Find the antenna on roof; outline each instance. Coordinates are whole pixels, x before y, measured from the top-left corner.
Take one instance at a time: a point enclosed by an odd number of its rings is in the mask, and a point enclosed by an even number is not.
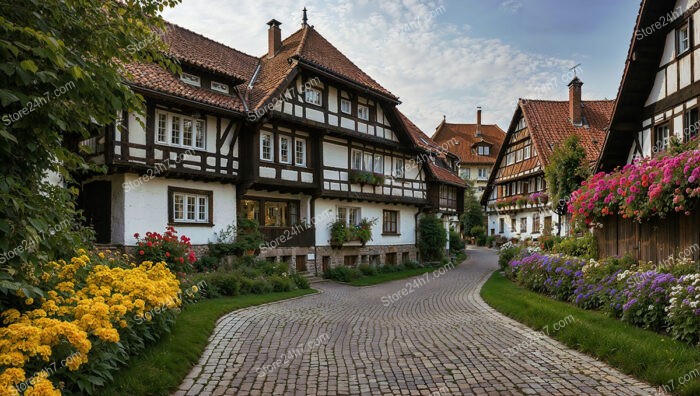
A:
[[[307,22],[308,22],[307,11],[306,7],[304,7],[303,12],[302,26],[306,26],[308,25]]]
[[[577,72],[580,68],[583,65],[579,63],[573,67],[568,70],[573,71],[574,77],[577,77]]]

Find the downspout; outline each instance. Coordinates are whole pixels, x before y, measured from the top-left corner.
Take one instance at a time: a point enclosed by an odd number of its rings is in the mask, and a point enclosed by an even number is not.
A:
[[[416,249],[418,249],[419,233],[419,229],[418,224],[419,226],[418,219],[419,216],[421,212],[420,206],[417,210],[416,214],[414,216],[414,222],[415,226],[414,228],[415,240],[414,244],[415,244]],[[420,253],[419,249],[418,251],[418,255]],[[417,256],[417,261],[419,261]]]

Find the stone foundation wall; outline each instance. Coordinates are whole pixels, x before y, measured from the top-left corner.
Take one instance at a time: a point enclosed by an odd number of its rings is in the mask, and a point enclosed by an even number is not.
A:
[[[333,249],[330,247],[318,247],[316,254],[316,263],[320,274],[327,269],[343,266],[356,267],[361,264],[387,265],[396,264],[400,264],[406,261],[418,261],[418,248],[414,245],[378,245],[373,246],[345,246],[340,249]]]

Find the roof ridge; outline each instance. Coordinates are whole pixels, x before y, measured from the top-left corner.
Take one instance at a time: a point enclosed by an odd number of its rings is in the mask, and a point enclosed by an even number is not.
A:
[[[220,45],[228,49],[253,59],[259,60],[259,58],[232,47],[228,45],[208,37],[179,25],[166,20],[165,23],[176,27],[189,33],[193,34],[213,43]]]

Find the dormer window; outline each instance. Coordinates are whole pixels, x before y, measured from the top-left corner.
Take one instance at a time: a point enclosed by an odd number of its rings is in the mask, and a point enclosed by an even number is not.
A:
[[[678,55],[684,54],[686,52],[690,49],[690,23],[686,23],[680,27],[677,31]]]
[[[490,147],[481,145],[482,146],[478,146],[477,151],[478,155],[483,156],[489,156],[490,154]]]
[[[358,106],[358,111],[357,109],[358,117],[359,118],[363,120],[369,120],[369,109],[367,106],[359,105]]]
[[[194,86],[199,87],[201,86],[201,81],[200,77],[192,74],[186,73],[182,73],[181,78],[182,81],[186,83]]]
[[[322,106],[322,101],[321,92],[318,90],[311,88],[310,88],[305,91],[305,102],[311,104],[317,105],[318,106]]]
[[[214,81],[212,81],[211,84],[211,89],[219,92],[228,94],[229,92],[229,86],[226,84]]]

